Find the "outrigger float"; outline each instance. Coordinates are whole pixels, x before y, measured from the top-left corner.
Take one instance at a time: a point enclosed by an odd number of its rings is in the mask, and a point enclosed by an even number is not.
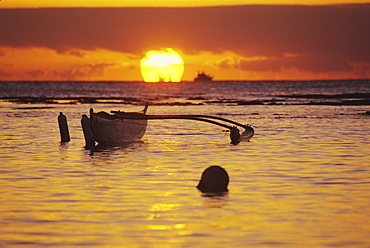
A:
[[[84,114],[81,121],[86,142],[86,148],[89,149],[95,146],[96,141],[99,145],[108,146],[131,143],[140,140],[145,134],[148,120],[179,119],[193,120],[205,122],[227,128],[230,133],[231,144],[236,145],[243,141],[248,141],[254,136],[254,129],[250,125],[246,125],[221,117],[206,115],[150,115],[146,114],[149,105],[146,105],[142,112],[131,112],[111,111],[111,114],[103,112],[94,113],[93,109],[90,109],[90,117],[85,116]],[[241,135],[238,127],[242,127],[244,131]]]

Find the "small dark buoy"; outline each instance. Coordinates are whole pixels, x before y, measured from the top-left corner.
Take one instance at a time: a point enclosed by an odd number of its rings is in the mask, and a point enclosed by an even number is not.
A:
[[[85,140],[85,149],[89,150],[93,147],[95,146],[95,142],[93,136],[90,126],[90,119],[85,115],[86,114],[82,115],[81,123],[83,130],[83,132]]]
[[[202,174],[201,179],[197,187],[202,193],[210,193],[221,194],[227,192],[228,192],[229,177],[228,174],[225,169],[219,166],[211,166],[204,170]]]
[[[60,115],[58,117],[58,121],[60,132],[61,138],[61,142],[69,142],[70,140],[69,130],[68,128],[67,119],[65,115],[61,112],[60,111]]]

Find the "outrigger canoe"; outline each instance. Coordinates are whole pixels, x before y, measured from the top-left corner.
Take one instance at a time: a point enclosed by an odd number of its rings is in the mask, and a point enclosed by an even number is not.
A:
[[[83,117],[82,122],[87,148],[89,143],[93,146],[96,142],[100,145],[114,145],[125,144],[138,141],[143,137],[146,131],[148,120],[173,119],[185,119],[205,122],[217,125],[228,129],[230,133],[231,144],[237,145],[242,141],[248,141],[254,136],[254,129],[249,125],[244,125],[228,119],[216,116],[204,115],[150,115],[146,114],[148,105],[146,105],[142,112],[133,112],[111,111],[111,114],[103,112],[94,113],[93,109],[90,109],[90,119],[85,114]],[[242,135],[237,127],[241,127],[245,129]],[[84,119],[89,120],[84,122]]]

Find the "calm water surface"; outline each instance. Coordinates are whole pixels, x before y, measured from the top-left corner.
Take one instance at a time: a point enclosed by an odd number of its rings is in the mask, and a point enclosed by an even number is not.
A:
[[[182,106],[149,106],[149,114],[206,114],[217,115],[253,125],[257,134],[250,141],[233,147],[221,128],[210,124],[186,120],[149,121],[148,130],[142,141],[123,147],[113,147],[92,154],[83,149],[84,141],[80,121],[82,114],[87,114],[91,106],[97,111],[123,110],[130,111],[141,110],[140,106],[117,104],[16,104],[3,101],[0,105],[0,165],[0,247],[370,247],[370,171],[369,167],[370,149],[369,131],[370,116],[360,114],[370,110],[368,106],[256,105],[210,104]],[[222,197],[205,197],[195,188],[204,169],[211,165],[221,165],[228,171],[230,177],[229,194]],[[63,112],[68,118],[71,139],[69,143],[61,145],[57,121],[58,112]],[[234,93],[223,96],[240,100],[238,86]],[[263,99],[267,94],[257,93],[247,99]],[[219,97],[194,90],[205,98],[213,99]],[[168,99],[184,98],[189,97],[180,94]],[[166,97],[175,95],[164,91]],[[191,96],[191,88],[187,92]]]

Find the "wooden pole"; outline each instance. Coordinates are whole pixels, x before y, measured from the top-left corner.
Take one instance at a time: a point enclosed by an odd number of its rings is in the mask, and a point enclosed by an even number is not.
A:
[[[95,142],[93,136],[90,126],[90,121],[86,114],[82,115],[81,124],[82,126],[85,139],[85,149],[89,150],[90,149],[95,146]]]
[[[60,111],[60,115],[58,117],[58,121],[60,132],[61,138],[61,142],[68,142],[70,141],[70,137],[69,132],[67,120],[66,116],[61,112]]]

